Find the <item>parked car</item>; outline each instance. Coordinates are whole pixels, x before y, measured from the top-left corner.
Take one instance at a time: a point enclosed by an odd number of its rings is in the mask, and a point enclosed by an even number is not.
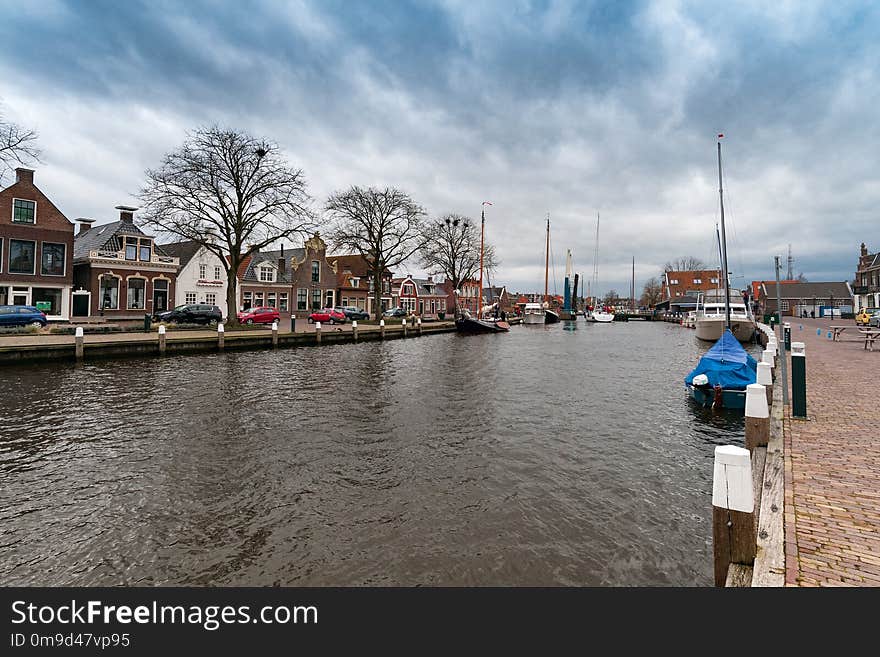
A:
[[[345,314],[333,308],[324,308],[320,310],[312,312],[308,317],[308,322],[311,323],[320,322],[334,324],[338,323],[343,324],[346,322],[346,318]]]
[[[862,309],[855,317],[855,321],[857,325],[869,325],[871,314],[866,309]]]
[[[361,309],[351,306],[347,306],[345,307],[336,307],[335,310],[344,314],[347,319],[352,320],[368,320],[370,317],[368,313]]]
[[[185,304],[168,311],[158,313],[153,317],[153,321],[162,322],[192,323],[201,324],[215,324],[223,320],[222,313],[219,307],[215,305],[203,304]]]
[[[280,320],[280,314],[277,309],[271,307],[259,306],[237,313],[237,318],[240,323],[251,325],[254,324],[270,324]]]
[[[383,314],[384,317],[406,317],[408,313],[406,310],[400,307],[394,307],[385,311]]]
[[[23,305],[0,305],[0,327],[23,326],[27,325],[45,327],[48,322],[45,313],[33,306]]]
[[[880,311],[877,311],[870,317],[869,322],[869,326],[876,327],[880,328]]]

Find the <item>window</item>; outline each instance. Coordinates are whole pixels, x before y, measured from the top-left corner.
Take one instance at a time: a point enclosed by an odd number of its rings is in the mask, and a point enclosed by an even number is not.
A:
[[[407,283],[408,284],[404,284],[403,288],[402,293],[403,294],[410,296],[414,296],[415,294],[415,290],[414,285]]]
[[[204,281],[207,277],[207,265],[205,264],[200,264],[199,267],[199,279]]]
[[[264,306],[264,294],[261,290],[260,292],[254,292],[254,302],[255,306]]]
[[[329,307],[330,308],[334,307],[335,295],[333,291],[328,290],[325,295],[326,301],[325,307]]]
[[[320,265],[319,261],[312,261],[311,266],[311,282],[320,282]]]
[[[197,303],[197,292],[185,292],[185,303],[189,305]]]
[[[279,298],[279,303],[278,310],[282,312],[288,312],[288,293],[280,293]]]
[[[307,293],[308,295],[308,290],[304,288],[299,288],[297,291],[297,310],[307,310],[307,304],[308,300]]]
[[[677,279],[669,279],[669,284],[672,285],[677,285],[679,282],[679,280]]]
[[[350,282],[350,286],[355,288],[359,287],[359,284],[360,278],[356,277],[349,278]]]
[[[259,280],[262,282],[274,282],[275,278],[274,271],[273,267],[269,265],[262,265],[259,269]]]
[[[0,272],[4,271],[3,270],[3,240],[4,239],[0,238]]]
[[[216,293],[206,293],[206,297],[205,300],[207,304],[212,305],[210,306],[216,305]]]
[[[276,308],[276,295],[274,292],[270,292],[267,296],[267,305],[272,308]]]
[[[710,278],[710,283],[713,284],[717,284],[719,281],[720,280],[716,277],[712,277],[714,278]]]
[[[35,208],[36,204],[34,201],[14,199],[13,208],[13,215],[12,219],[13,223],[34,224],[35,222]]]
[[[150,262],[151,260],[151,244],[149,240],[143,240],[140,242],[139,253],[139,261]]]
[[[214,280],[222,280],[223,276],[222,275],[222,267],[220,266],[215,266],[214,269]]]
[[[702,283],[702,279],[700,278],[695,278],[694,280],[693,278],[693,283],[696,284],[700,284]]]
[[[781,300],[781,310],[784,311],[788,311],[789,309],[789,302],[786,300]]]
[[[247,310],[252,307],[252,293],[249,291],[243,293],[243,309]]]
[[[312,310],[319,310],[321,307],[321,289],[316,289],[312,291]]]
[[[60,288],[32,288],[32,304],[44,312],[48,315],[61,315],[61,309],[62,292]]]
[[[42,245],[41,262],[41,275],[62,276],[65,274],[65,264],[66,245],[58,243],[48,243],[44,242]]]
[[[146,280],[141,278],[130,278],[127,282],[127,308],[131,310],[143,310],[145,307],[145,296]]]
[[[31,274],[35,274],[35,253],[36,241],[30,241],[10,239],[9,244],[9,262],[8,273]]]
[[[125,238],[125,260],[136,260],[137,254],[137,238]]]
[[[100,298],[101,308],[105,310],[109,309],[116,310],[119,308],[118,302],[119,280],[116,276],[102,275],[100,282]]]

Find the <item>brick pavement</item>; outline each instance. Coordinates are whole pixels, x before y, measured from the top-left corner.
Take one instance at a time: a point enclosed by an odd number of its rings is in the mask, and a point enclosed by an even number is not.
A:
[[[826,337],[829,325],[844,325],[853,320],[827,320],[792,319],[792,341],[805,342],[807,378],[807,420],[792,420],[787,408],[784,429],[785,466],[785,538],[787,586],[880,586],[880,409],[877,392],[877,374],[880,369],[880,351],[866,352],[863,342],[851,341],[859,335],[855,328],[843,332],[843,342],[833,342]]]

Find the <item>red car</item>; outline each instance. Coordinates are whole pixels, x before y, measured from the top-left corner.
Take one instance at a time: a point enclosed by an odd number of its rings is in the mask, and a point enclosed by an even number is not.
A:
[[[323,308],[323,309],[313,312],[308,317],[308,322],[311,323],[318,322],[334,324],[338,323],[343,324],[346,322],[346,318],[345,314],[331,308]]]
[[[268,307],[253,307],[248,310],[237,313],[237,318],[240,323],[249,324],[270,324],[276,321],[280,321],[280,315],[276,308]]]

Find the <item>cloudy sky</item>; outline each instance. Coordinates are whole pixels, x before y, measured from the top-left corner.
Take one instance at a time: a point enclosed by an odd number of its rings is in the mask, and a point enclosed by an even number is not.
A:
[[[488,200],[487,233],[502,261],[497,278],[517,290],[543,288],[544,219],[549,212],[558,289],[561,293],[565,249],[572,249],[575,271],[591,276],[598,212],[600,216],[599,289],[627,293],[633,256],[638,287],[672,257],[693,255],[716,264],[715,225],[719,217],[715,136],[724,132],[725,211],[730,265],[735,284],[772,276],[773,256],[792,248],[795,270],[814,280],[852,279],[860,241],[880,250],[880,169],[878,159],[880,88],[880,4],[794,0],[727,2],[621,2],[433,0],[414,1],[290,0],[275,2],[52,1],[4,2],[0,34],[0,97],[6,117],[38,131],[43,155],[35,181],[71,219],[83,216],[112,221],[117,203],[133,203],[145,169],[182,143],[187,130],[213,122],[276,140],[307,177],[317,208],[331,191],[354,185],[399,186],[434,214],[456,212],[478,217],[482,201]]]

